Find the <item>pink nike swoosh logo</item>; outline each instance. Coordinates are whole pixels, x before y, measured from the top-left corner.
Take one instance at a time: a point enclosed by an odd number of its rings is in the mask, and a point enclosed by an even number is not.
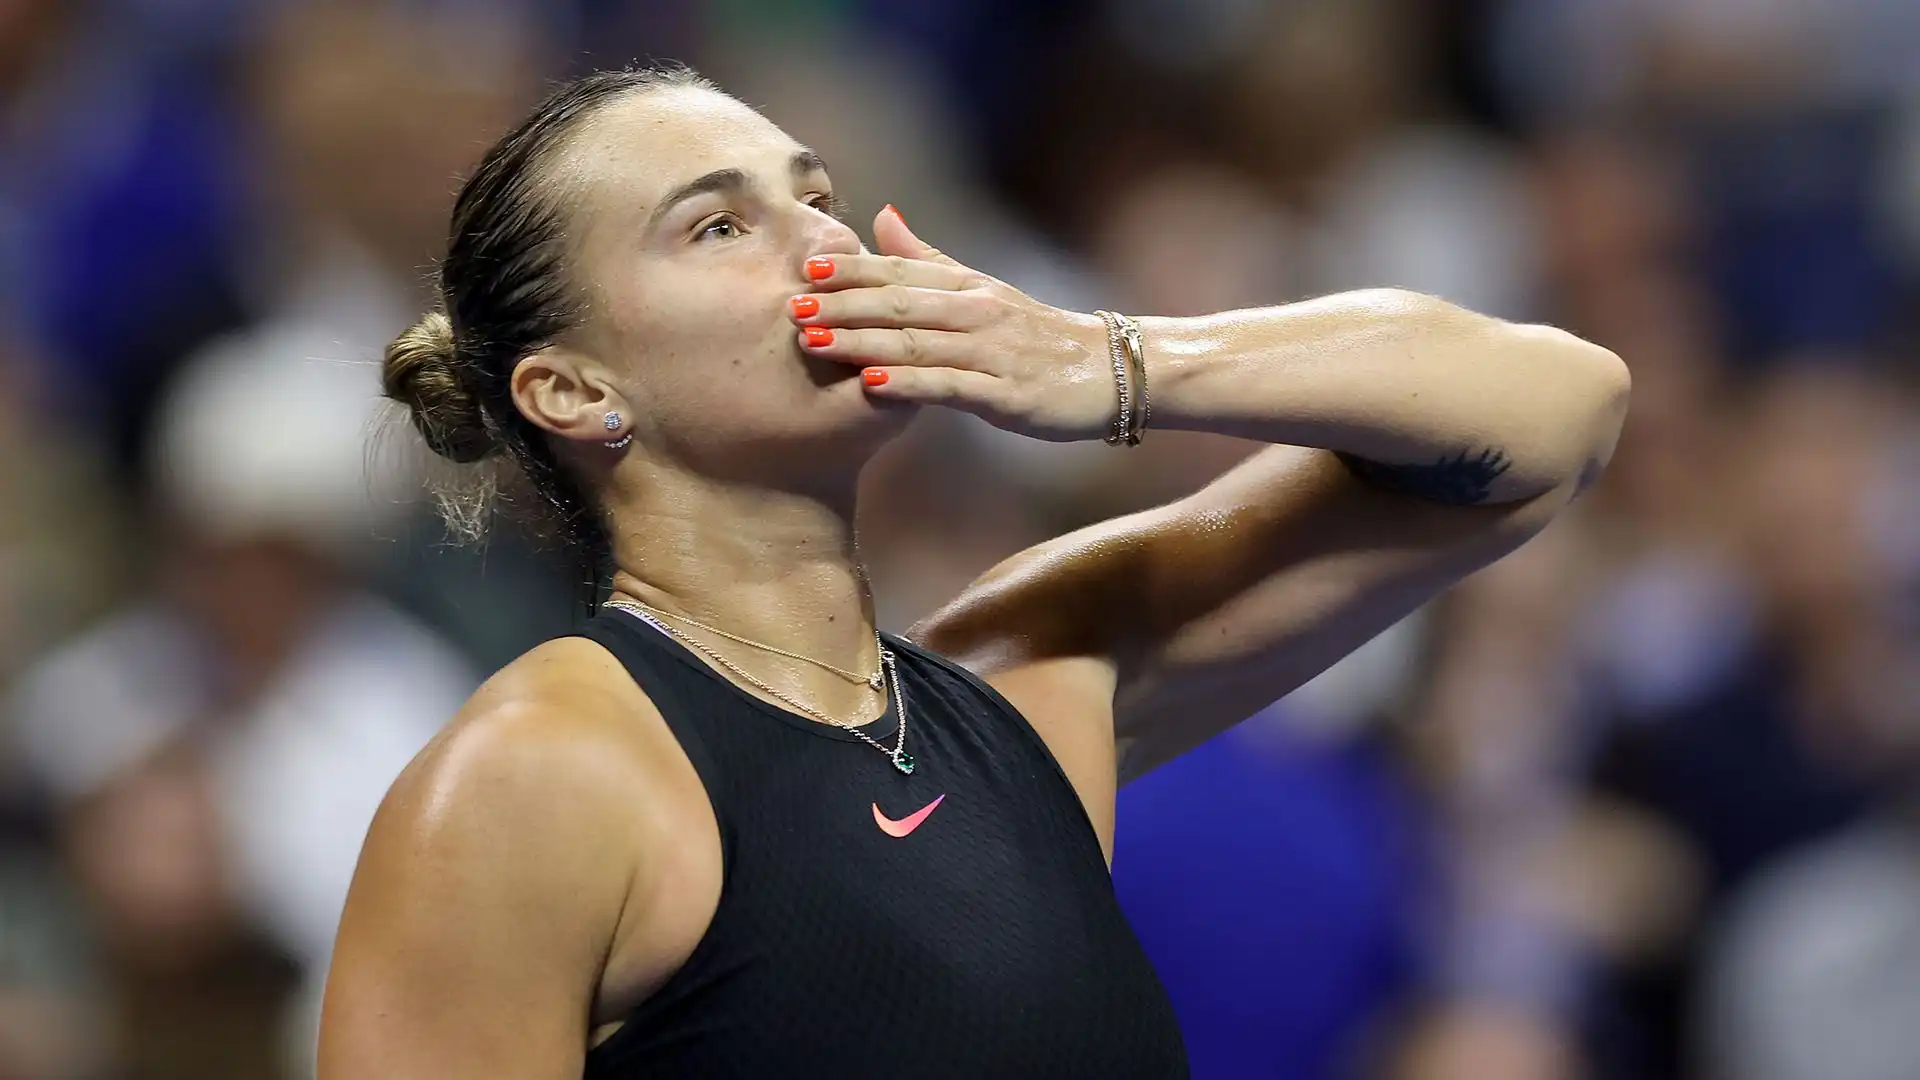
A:
[[[885,816],[875,802],[872,807],[875,820],[880,829],[891,837],[900,838],[907,836],[926,820],[945,798],[943,794],[921,809],[903,819],[896,821]]]

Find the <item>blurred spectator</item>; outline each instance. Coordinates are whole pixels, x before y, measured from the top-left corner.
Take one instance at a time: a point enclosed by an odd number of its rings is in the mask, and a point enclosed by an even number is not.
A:
[[[232,324],[239,315],[234,243],[240,223],[244,159],[226,55],[246,11],[236,0],[177,0],[167,5],[116,0],[19,0],[0,10],[0,225],[0,285],[18,308],[27,342],[64,377],[85,379],[97,389],[87,417],[117,464],[131,467],[153,388],[178,356],[202,337]]]
[[[1700,866],[1706,905],[1687,925],[1711,928],[1755,872],[1794,847],[1858,820],[1899,743],[1887,740],[1913,723],[1911,672],[1920,669],[1912,634],[1896,621],[1903,584],[1875,548],[1871,523],[1897,482],[1890,434],[1911,419],[1911,407],[1866,377],[1811,369],[1770,379],[1729,434],[1709,523],[1719,528],[1722,562],[1702,565],[1642,560],[1640,581],[1627,580],[1594,627],[1598,678],[1588,707],[1612,729],[1599,766],[1598,782],[1650,811],[1682,836]],[[1698,938],[1620,969],[1610,989],[1658,1065],[1654,1075],[1686,1075],[1691,1022],[1700,1006]],[[1649,436],[1636,452],[1657,453],[1662,444]]]
[[[31,390],[41,369],[27,363],[0,328],[0,506],[6,509],[0,516],[0,688],[26,662],[100,612],[131,575],[116,569],[131,555],[110,542],[118,515],[98,464],[74,431],[55,428],[40,405],[44,396]]]
[[[286,1004],[297,985],[297,966],[260,937],[237,906],[230,859],[222,850],[222,823],[205,758],[198,748],[179,744],[126,768],[73,804],[67,814],[62,846],[86,901],[85,909],[98,940],[102,1015],[91,1034],[106,1075],[150,1080],[298,1076],[284,1043]],[[251,807],[250,812],[273,812],[273,807]]]
[[[127,552],[110,541],[116,516],[93,458],[68,437],[53,438],[28,386],[42,369],[25,363],[0,329],[0,691],[34,657],[102,611],[131,575],[115,570],[126,562]],[[14,746],[0,743],[0,1075],[67,1080],[90,1075],[101,1058],[93,1037],[97,1024],[88,938],[75,912],[74,888],[46,849],[49,821]]]
[[[76,912],[76,891],[49,857],[11,841],[0,855],[0,1074],[44,1080],[87,1080],[100,1074],[100,1067],[109,1056],[101,1041],[101,1009],[92,967],[93,944],[84,921]]]
[[[364,366],[370,379],[385,344],[435,302],[431,259],[442,251],[457,175],[472,167],[485,146],[516,121],[537,90],[536,75],[549,60],[534,12],[514,4],[419,6],[380,0],[292,0],[264,27],[250,67],[264,158],[255,178],[264,215],[255,257],[260,285],[253,298],[259,321],[246,332],[252,349]],[[567,629],[574,593],[553,560],[536,558],[531,540],[513,529],[497,530],[486,549],[449,550],[433,513],[422,508],[413,517],[381,524],[392,545],[373,572],[384,591],[438,627],[488,671],[544,638]]]
[[[1523,1077],[1588,1075],[1585,1049],[1594,965],[1631,964],[1670,948],[1684,934],[1698,888],[1689,852],[1650,816],[1587,795],[1581,787],[1594,733],[1583,727],[1581,617],[1608,585],[1607,562],[1590,514],[1576,511],[1519,552],[1455,590],[1434,620],[1435,667],[1421,699],[1416,740],[1444,838],[1449,890],[1440,901],[1428,995],[1394,1075],[1411,1078],[1486,1075]],[[1631,1063],[1617,1075],[1647,1075]],[[1615,1048],[1609,1065],[1632,1054]]]
[[[1851,820],[1863,806],[1873,765],[1884,753],[1872,733],[1899,723],[1903,650],[1891,616],[1900,588],[1870,544],[1869,514],[1888,488],[1889,426],[1901,412],[1870,383],[1849,376],[1808,372],[1771,379],[1743,419],[1719,522],[1728,529],[1751,592],[1751,622],[1718,627],[1716,648],[1738,645],[1712,676],[1663,699],[1630,703],[1616,692],[1634,681],[1614,678],[1599,706],[1623,725],[1606,770],[1614,786],[1676,818],[1698,842],[1716,888],[1729,887],[1781,849]]]
[[[1119,797],[1113,870],[1116,893],[1171,996],[1182,1026],[1195,1080],[1259,1077],[1333,1078],[1352,1074],[1375,1048],[1371,1040],[1418,983],[1416,940],[1426,841],[1403,783],[1375,746],[1317,739],[1308,732],[1323,725],[1280,705],[1127,786]]]
[[[1387,134],[1328,181],[1312,238],[1320,271],[1313,293],[1390,283],[1448,298],[1479,311],[1511,319],[1537,318],[1542,309],[1539,226],[1526,193],[1526,176],[1515,153],[1496,142],[1437,124]]]
[[[477,684],[468,667],[434,636],[360,589],[353,570],[416,473],[392,453],[369,460],[365,440],[379,414],[375,368],[314,358],[283,338],[280,351],[244,336],[216,346],[187,367],[162,409],[152,461],[165,524],[155,534],[158,587],[133,594],[123,611],[56,651],[26,673],[11,702],[12,736],[31,775],[61,811],[66,851],[76,867],[107,951],[112,1024],[125,1063],[139,1076],[262,1076],[223,1057],[243,1044],[280,1045],[262,1025],[296,970],[321,975],[364,831],[389,782]]]
[[[1909,58],[1920,45],[1920,17],[1913,5],[1885,0],[1639,3],[1604,0],[1501,4],[1490,35],[1489,58],[1514,110],[1538,129],[1632,120],[1668,142],[1683,162],[1702,211],[1698,268],[1713,285],[1727,321],[1733,359],[1757,365],[1797,351],[1865,348],[1885,343],[1898,316],[1900,279],[1881,188],[1894,148],[1892,110],[1920,84]]]
[[[1911,437],[1911,406],[1875,398],[1871,384],[1828,377],[1781,380],[1763,394],[1752,416],[1768,504],[1749,534],[1771,613],[1788,632],[1795,652],[1795,699],[1805,720],[1799,736],[1838,771],[1873,782],[1877,812],[1845,832],[1788,856],[1736,894],[1705,971],[1695,1040],[1707,1078],[1868,1080],[1908,1075],[1920,1057],[1920,983],[1912,976],[1913,942],[1920,940],[1920,896],[1913,796],[1920,769],[1920,645],[1901,609],[1915,582],[1899,578],[1904,565],[1872,528],[1886,499],[1907,477],[1889,436]],[[1917,526],[1909,500],[1899,535],[1911,551]]]
[[[1708,969],[1696,1037],[1702,1063],[1699,1075],[1713,1080],[1894,1080],[1909,1076],[1920,1057],[1920,984],[1913,978],[1920,938],[1920,839],[1915,832],[1909,793],[1906,805],[1890,807],[1887,815],[1788,858],[1753,884],[1727,916]]]
[[[255,255],[261,271],[255,298],[267,314],[313,312],[333,319],[347,330],[384,331],[428,299],[428,261],[443,245],[456,177],[474,164],[481,149],[517,119],[536,91],[535,76],[545,60],[536,26],[503,5],[478,5],[456,14],[380,0],[291,0],[264,27],[247,65],[266,168],[257,174],[265,229]]]

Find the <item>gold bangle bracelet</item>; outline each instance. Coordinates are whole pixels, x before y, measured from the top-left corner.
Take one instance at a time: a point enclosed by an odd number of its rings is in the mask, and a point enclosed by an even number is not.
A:
[[[1130,317],[1119,315],[1123,339],[1128,357],[1132,381],[1132,424],[1127,435],[1128,445],[1138,445],[1150,419],[1151,407],[1147,389],[1146,368],[1141,333],[1137,322]]]
[[[1114,312],[1102,310],[1094,313],[1101,317],[1107,328],[1110,358],[1115,379],[1118,407],[1109,433],[1104,440],[1110,445],[1138,442],[1134,432],[1134,417],[1131,388],[1132,375],[1128,349],[1126,344],[1125,317]]]
[[[1112,428],[1105,441],[1111,445],[1138,445],[1150,417],[1150,404],[1147,396],[1144,354],[1139,325],[1131,317],[1115,312],[1102,310],[1096,312],[1106,324],[1119,404]]]

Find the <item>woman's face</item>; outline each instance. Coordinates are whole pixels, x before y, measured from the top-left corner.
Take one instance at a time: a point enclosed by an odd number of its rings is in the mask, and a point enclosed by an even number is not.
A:
[[[556,162],[550,177],[568,193],[576,280],[592,304],[582,328],[581,350],[611,371],[632,409],[637,441],[643,449],[713,475],[764,475],[768,469],[819,469],[833,457],[858,462],[901,426],[911,410],[869,401],[853,367],[803,354],[788,302],[811,287],[803,266],[810,256],[863,250],[857,234],[831,214],[832,186],[819,158],[755,111],[722,94],[689,87],[639,94],[606,106],[582,125]]]

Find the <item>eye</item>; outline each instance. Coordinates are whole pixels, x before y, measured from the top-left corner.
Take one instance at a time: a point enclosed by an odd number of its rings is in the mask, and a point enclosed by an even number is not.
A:
[[[844,221],[849,209],[847,203],[831,192],[813,194],[807,200],[807,205],[838,220]]]
[[[739,220],[730,214],[722,214],[702,225],[697,232],[697,239],[702,241],[712,239],[729,239],[742,235]]]

